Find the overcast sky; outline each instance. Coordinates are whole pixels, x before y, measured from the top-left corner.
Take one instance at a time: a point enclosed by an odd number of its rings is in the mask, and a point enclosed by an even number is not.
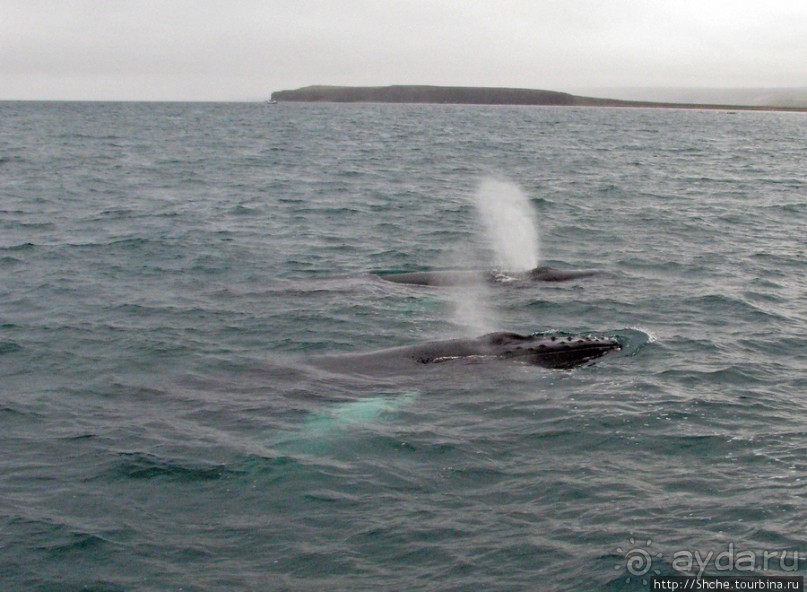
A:
[[[272,91],[314,84],[368,85],[421,84],[521,87],[568,91],[589,87],[807,87],[807,0],[0,0],[0,99],[246,100],[267,98]]]

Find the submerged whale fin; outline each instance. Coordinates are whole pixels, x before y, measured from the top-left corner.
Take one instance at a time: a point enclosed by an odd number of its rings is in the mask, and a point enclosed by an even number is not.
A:
[[[395,414],[417,399],[419,391],[411,390],[402,393],[386,394],[340,403],[336,403],[325,407],[309,416],[298,429],[279,438],[274,443],[276,448],[287,453],[310,454],[320,454],[328,451],[337,443],[342,435],[354,430],[376,423]]]

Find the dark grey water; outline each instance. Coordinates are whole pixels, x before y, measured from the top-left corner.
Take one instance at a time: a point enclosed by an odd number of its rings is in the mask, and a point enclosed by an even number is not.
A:
[[[0,576],[3,590],[635,590],[649,575],[679,573],[686,553],[787,552],[787,562],[756,571],[776,576],[806,571],[807,475],[807,278],[806,119],[802,114],[446,106],[2,103],[0,111]],[[571,372],[474,361],[403,368],[399,374],[351,374],[318,368],[317,355],[364,351],[469,334],[463,303],[473,296],[488,322],[503,330],[599,333],[619,336],[628,346],[622,354]],[[486,248],[473,203],[478,185],[491,174],[520,186],[539,220],[543,264],[608,270],[607,274],[572,283],[495,286],[480,295],[384,283],[370,273],[468,263]],[[705,573],[726,573],[713,563]]]

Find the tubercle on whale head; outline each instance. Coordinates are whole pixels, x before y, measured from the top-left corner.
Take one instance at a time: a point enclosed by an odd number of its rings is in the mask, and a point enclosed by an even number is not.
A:
[[[559,336],[554,335],[547,337],[532,336],[531,340],[522,345],[516,344],[511,348],[501,352],[500,357],[510,359],[515,359],[543,367],[562,369],[568,369],[593,362],[593,360],[623,349],[622,345],[616,338],[580,336]]]
[[[618,336],[609,336],[590,334],[573,334],[552,331],[546,332],[538,332],[523,334],[507,331],[499,331],[486,334],[479,338],[479,339],[488,341],[491,345],[506,345],[510,343],[517,344],[528,342],[540,341],[578,343],[620,343]]]

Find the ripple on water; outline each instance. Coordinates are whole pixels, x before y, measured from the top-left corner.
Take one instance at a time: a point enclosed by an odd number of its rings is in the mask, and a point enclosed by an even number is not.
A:
[[[0,252],[0,364],[5,398],[0,404],[0,571],[9,590],[473,589],[502,590],[638,589],[617,549],[646,537],[663,556],[658,569],[673,572],[667,559],[679,548],[718,552],[731,540],[738,548],[795,549],[805,520],[805,351],[803,207],[792,193],[803,176],[803,120],[792,115],[747,113],[730,119],[716,112],[532,108],[438,105],[0,103],[5,138],[26,150],[0,156],[5,180]],[[470,294],[376,282],[371,270],[437,269],[453,256],[462,268],[488,267],[494,251],[485,240],[472,198],[489,170],[516,184],[538,221],[540,255],[547,266],[609,270],[593,279],[554,285],[499,283],[480,296],[500,330],[616,336],[624,350],[590,367],[559,372],[515,364],[441,364],[396,378],[321,373],[304,362],[314,353],[360,352],[457,336],[465,329],[451,307]],[[511,224],[506,242],[519,242]]]

